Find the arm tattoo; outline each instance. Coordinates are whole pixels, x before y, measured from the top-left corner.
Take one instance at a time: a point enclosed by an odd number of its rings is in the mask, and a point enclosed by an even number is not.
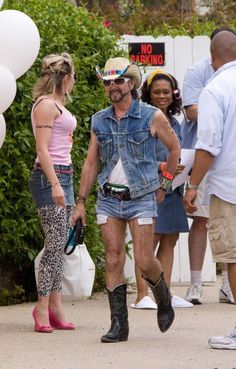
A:
[[[52,126],[48,125],[36,125],[36,128],[48,128],[52,129]]]

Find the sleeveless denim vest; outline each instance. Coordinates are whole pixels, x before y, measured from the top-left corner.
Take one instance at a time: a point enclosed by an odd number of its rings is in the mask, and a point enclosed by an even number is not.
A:
[[[92,117],[92,130],[96,136],[98,141],[100,153],[101,167],[101,171],[98,177],[98,181],[101,189],[108,180],[120,156],[129,185],[131,197],[135,198],[156,190],[159,186],[159,182],[156,159],[156,151],[157,139],[151,135],[150,128],[156,108],[146,104],[137,100],[133,100],[128,113],[118,122],[114,115],[113,105],[97,113]]]

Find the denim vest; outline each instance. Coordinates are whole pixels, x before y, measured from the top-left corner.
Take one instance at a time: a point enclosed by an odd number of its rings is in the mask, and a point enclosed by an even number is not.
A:
[[[156,151],[157,139],[151,135],[150,128],[156,108],[137,100],[133,100],[128,113],[118,122],[114,115],[113,105],[97,113],[92,117],[92,130],[95,134],[98,141],[100,153],[101,167],[101,171],[98,177],[98,181],[101,188],[107,182],[119,158],[121,159],[130,190],[131,197],[135,198],[156,190],[159,186],[159,182],[156,159]]]

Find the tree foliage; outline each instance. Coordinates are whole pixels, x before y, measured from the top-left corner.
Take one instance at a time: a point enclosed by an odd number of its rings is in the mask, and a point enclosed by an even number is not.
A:
[[[93,1],[93,11],[103,16],[106,20],[110,22],[110,29],[118,35],[128,34],[141,35],[151,35],[155,37],[168,35],[174,37],[178,35],[187,35],[193,37],[197,35],[210,35],[213,30],[217,27],[226,26],[230,26],[235,27],[236,23],[235,19],[236,11],[234,0],[208,0],[202,1],[202,4],[208,6],[209,12],[203,16],[198,14],[196,10],[191,4],[191,2],[175,0],[155,1],[148,1],[134,0],[130,1],[124,0],[115,1],[111,2],[107,1],[107,6],[104,5],[105,0]]]

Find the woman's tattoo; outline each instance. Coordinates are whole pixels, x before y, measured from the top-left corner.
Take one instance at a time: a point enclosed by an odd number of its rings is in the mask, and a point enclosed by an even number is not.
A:
[[[52,129],[52,126],[48,125],[36,125],[36,128],[48,128]]]

